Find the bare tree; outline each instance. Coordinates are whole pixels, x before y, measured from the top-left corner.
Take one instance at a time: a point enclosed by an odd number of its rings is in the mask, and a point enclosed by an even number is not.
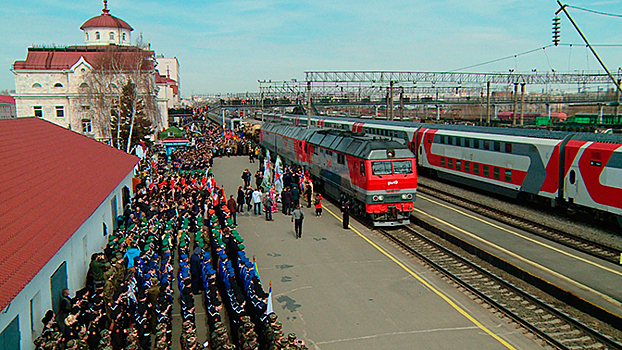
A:
[[[94,68],[84,75],[84,82],[81,86],[81,94],[83,102],[90,109],[94,127],[102,139],[118,148],[129,152],[132,145],[132,136],[139,105],[143,118],[147,121],[156,129],[160,127],[159,111],[156,104],[155,64],[154,53],[142,42],[142,34],[138,39],[135,46],[119,46],[111,45],[102,50],[100,55],[90,63]],[[125,105],[129,106],[128,113],[120,113],[122,88],[131,82],[136,90],[130,100],[125,99]],[[126,140],[122,140],[122,131],[128,123],[129,133]]]

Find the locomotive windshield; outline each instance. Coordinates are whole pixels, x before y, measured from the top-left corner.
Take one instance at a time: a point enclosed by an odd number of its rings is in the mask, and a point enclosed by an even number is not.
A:
[[[394,161],[393,164],[393,170],[395,174],[408,174],[412,173],[412,163],[409,159],[405,161]]]
[[[404,161],[397,161],[389,162],[391,161],[372,162],[372,173],[375,175],[405,174],[412,174],[412,163],[409,159]]]
[[[385,161],[381,162],[372,162],[372,171],[373,175],[387,175],[392,174],[391,163],[390,161]]]

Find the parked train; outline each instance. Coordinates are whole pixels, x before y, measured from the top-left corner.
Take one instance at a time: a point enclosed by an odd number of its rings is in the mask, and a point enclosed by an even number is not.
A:
[[[350,201],[351,212],[356,215],[370,218],[375,226],[393,226],[407,224],[412,210],[417,188],[417,176],[414,155],[403,141],[360,135],[351,132],[331,129],[307,128],[268,122],[262,125],[260,133],[260,143],[274,154],[279,154],[285,163],[300,165],[309,171],[314,179],[314,186],[323,189],[324,193],[336,199]]]
[[[310,118],[312,125],[319,128],[334,128],[404,140],[415,154],[418,167],[436,174],[441,178],[510,197],[524,197],[530,200],[546,202],[552,206],[561,206],[590,212],[602,219],[614,218],[622,225],[622,136],[613,134],[599,134],[508,128],[499,128],[386,121],[366,120],[351,118],[328,118],[314,116]],[[307,125],[307,116],[267,115],[268,119],[300,125]]]

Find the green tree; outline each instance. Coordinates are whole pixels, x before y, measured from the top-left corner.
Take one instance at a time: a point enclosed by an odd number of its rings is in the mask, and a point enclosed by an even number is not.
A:
[[[112,111],[111,116],[111,133],[113,136],[113,143],[120,149],[125,149],[129,151],[131,147],[141,141],[149,145],[151,142],[148,137],[153,135],[155,128],[151,121],[147,116],[145,105],[146,105],[144,96],[137,94],[136,84],[129,78],[127,83],[123,86],[120,97],[120,101]],[[132,140],[128,146],[128,139]]]

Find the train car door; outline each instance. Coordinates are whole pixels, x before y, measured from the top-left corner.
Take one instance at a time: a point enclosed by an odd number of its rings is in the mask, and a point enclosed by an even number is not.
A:
[[[564,186],[565,192],[565,198],[569,203],[574,203],[578,195],[578,185],[580,174],[578,165],[575,163],[573,163],[569,170],[568,175],[565,180],[565,188]]]

